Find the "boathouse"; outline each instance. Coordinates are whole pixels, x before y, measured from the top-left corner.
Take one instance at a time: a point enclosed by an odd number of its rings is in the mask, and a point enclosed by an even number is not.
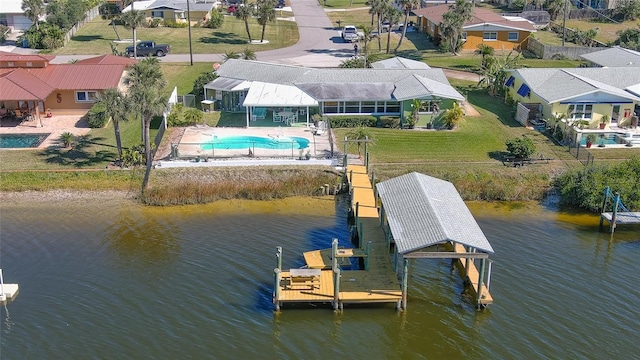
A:
[[[486,237],[452,183],[419,173],[415,172],[381,182],[376,185],[377,196],[380,200],[380,219],[387,239],[387,243],[393,251],[393,255],[396,273],[402,273],[403,308],[406,308],[408,284],[409,259],[452,258],[459,269],[462,277],[473,293],[477,307],[483,307],[494,302],[489,292],[490,269],[487,265],[488,255],[494,252]],[[475,265],[475,261],[479,261],[479,271]]]

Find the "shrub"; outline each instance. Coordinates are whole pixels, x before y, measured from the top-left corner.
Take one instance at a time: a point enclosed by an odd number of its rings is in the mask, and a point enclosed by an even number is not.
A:
[[[533,142],[533,140],[527,137],[523,136],[523,137],[512,138],[507,140],[505,143],[507,147],[507,151],[517,158],[528,158],[536,152],[536,148]]]
[[[199,109],[193,108],[189,108],[185,111],[183,111],[183,117],[186,124],[187,125],[194,125],[199,124],[203,122],[204,115],[202,111]]]
[[[152,28],[156,28],[160,26],[163,22],[163,19],[159,18],[156,18],[149,20],[147,24],[147,27]]]
[[[10,32],[8,27],[2,24],[0,24],[0,43],[4,42],[5,41],[7,36]]]
[[[65,148],[70,148],[74,140],[74,136],[72,133],[68,132],[65,132],[60,135],[60,140]]]
[[[376,127],[377,123],[377,118],[373,116],[369,115],[344,115],[340,116],[334,116],[328,117],[332,128],[346,128],[369,127]]]
[[[380,118],[380,123],[381,127],[385,128],[389,128],[396,129],[400,127],[400,117],[383,116],[381,117]]]
[[[184,125],[185,124],[185,120],[183,115],[184,105],[182,104],[177,104],[172,107],[170,114],[167,117],[167,125],[170,127],[179,127]]]
[[[145,149],[144,144],[139,144],[127,149],[124,149],[122,157],[122,167],[134,167],[141,166],[146,164]]]
[[[640,188],[637,187],[637,179],[640,178],[640,158],[636,156],[630,159],[620,163],[609,165],[593,165],[580,169],[567,172],[558,177],[554,183],[556,187],[560,192],[562,203],[567,205],[576,206],[593,211],[598,211],[602,203],[604,190],[605,186],[610,186],[613,193],[620,193],[621,198],[626,207],[633,211],[640,209]]]
[[[177,22],[174,20],[165,20],[165,26],[171,28],[184,28],[188,27],[188,24],[185,22]]]
[[[102,128],[107,124],[109,119],[106,112],[106,107],[100,103],[95,103],[89,111],[87,115],[88,124],[92,128]]]
[[[198,101],[204,100],[204,85],[216,79],[218,75],[212,72],[207,72],[202,74],[194,81],[193,88],[191,93],[195,95]]]
[[[209,18],[205,23],[204,21],[203,27],[215,29],[219,28],[223,25],[224,21],[224,15],[216,9],[211,10],[210,20]]]

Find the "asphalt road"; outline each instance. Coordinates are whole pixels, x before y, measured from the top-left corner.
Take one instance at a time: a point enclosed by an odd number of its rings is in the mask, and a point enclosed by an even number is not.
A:
[[[337,67],[343,60],[353,56],[353,44],[342,42],[338,31],[334,27],[326,13],[316,0],[296,0],[291,5],[299,31],[299,40],[295,45],[285,48],[267,51],[257,51],[256,54],[259,61],[311,67]],[[193,54],[193,62],[222,62],[222,54]],[[169,54],[159,59],[163,62],[185,63],[190,61],[190,54]],[[79,60],[96,56],[94,55],[58,55],[51,63],[66,63],[74,59]]]

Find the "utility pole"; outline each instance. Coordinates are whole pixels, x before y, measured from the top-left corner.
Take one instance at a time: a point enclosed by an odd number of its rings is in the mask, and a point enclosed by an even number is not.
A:
[[[193,66],[193,62],[192,43],[192,39],[190,21],[190,6],[189,4],[191,0],[187,0],[187,12],[188,32],[189,41],[190,61],[190,65]]]
[[[562,43],[562,47],[566,46],[565,45],[566,31],[566,26],[567,8],[567,4],[568,0],[566,0],[564,1],[563,20],[563,30]]]

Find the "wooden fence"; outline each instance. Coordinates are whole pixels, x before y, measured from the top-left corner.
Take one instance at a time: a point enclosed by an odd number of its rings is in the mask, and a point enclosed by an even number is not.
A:
[[[64,47],[71,39],[81,27],[88,22],[99,16],[99,6],[96,6],[85,13],[84,20],[82,20],[72,27],[66,34],[64,38]]]

